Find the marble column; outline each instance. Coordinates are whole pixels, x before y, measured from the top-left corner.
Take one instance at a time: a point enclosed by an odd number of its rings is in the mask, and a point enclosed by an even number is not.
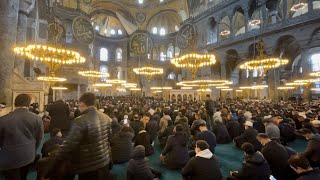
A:
[[[18,22],[17,33],[16,42],[17,46],[24,46],[26,45],[27,27],[27,14],[21,11],[19,13]],[[23,78],[24,76],[24,70],[25,62],[25,58],[20,56],[16,56],[14,64],[14,67],[17,73],[19,73]]]
[[[247,33],[249,30],[249,17],[248,10],[247,8],[244,12],[245,22],[245,32]]]
[[[12,84],[14,64],[15,56],[12,48],[14,47],[16,42],[17,28],[18,17],[19,5],[19,0],[1,0],[0,3],[0,47],[1,51],[0,56],[0,60],[1,64],[0,69],[0,101],[5,102],[8,106],[12,106],[12,92],[13,84]]]
[[[287,0],[283,0],[283,8],[282,6],[283,14],[282,12],[283,16],[283,19],[287,19],[288,18],[287,7]]]
[[[261,8],[262,8],[262,16],[263,20],[262,22],[262,26],[263,28],[266,24],[267,26],[267,15],[266,4],[264,1]]]
[[[301,50],[301,60],[300,60],[303,71],[302,77],[303,79],[308,77],[309,73],[311,72],[311,68],[310,61],[309,62],[310,56],[309,49],[306,47]],[[303,98],[305,102],[310,101],[311,101],[311,96],[312,96],[311,92],[311,88],[312,84],[307,84],[309,85],[303,86]]]
[[[312,12],[313,10],[313,0],[308,0],[308,13]]]

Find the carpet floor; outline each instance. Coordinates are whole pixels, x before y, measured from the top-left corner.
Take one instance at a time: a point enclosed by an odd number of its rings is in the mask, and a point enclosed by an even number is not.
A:
[[[239,149],[235,147],[233,143],[228,144],[221,144],[216,146],[215,154],[218,158],[220,160],[221,170],[224,176],[228,176],[231,170],[237,170],[241,168],[241,164],[243,159],[243,153]],[[160,164],[159,158],[161,153],[161,150],[159,145],[156,141],[155,146],[155,152],[152,156],[148,157],[149,159],[149,164],[155,169],[161,171],[162,175],[161,179],[166,180],[178,180],[182,179],[181,175],[179,170],[170,170]],[[126,180],[127,163],[123,164],[118,164],[113,166],[112,173],[117,176],[117,180]],[[305,140],[298,139],[288,145],[298,152],[302,152],[306,148],[307,141]],[[27,180],[36,180],[36,172],[29,172]],[[49,134],[46,134],[40,147],[42,147],[43,142],[50,138]],[[41,148],[39,148],[38,153],[40,153]],[[0,177],[0,180],[4,179]]]

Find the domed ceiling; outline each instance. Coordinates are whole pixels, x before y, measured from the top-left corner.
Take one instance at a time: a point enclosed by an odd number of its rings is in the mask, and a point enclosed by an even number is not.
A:
[[[99,33],[101,35],[112,37],[119,37],[132,34],[135,30],[146,30],[153,34],[164,35],[160,34],[160,30],[164,28],[165,34],[175,33],[179,28],[183,20],[187,19],[189,15],[187,0],[80,0],[80,7],[81,11],[87,14],[92,21],[93,26]],[[60,5],[61,5],[69,9],[75,9],[78,7],[77,0],[61,0]],[[155,33],[154,28],[155,27],[159,30]]]

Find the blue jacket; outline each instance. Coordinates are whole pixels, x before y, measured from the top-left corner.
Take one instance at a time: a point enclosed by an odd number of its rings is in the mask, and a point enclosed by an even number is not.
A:
[[[42,121],[40,117],[24,108],[18,108],[7,115],[0,117],[0,171],[18,168],[25,166],[33,162],[35,158],[36,151],[42,139],[43,135],[43,126]]]

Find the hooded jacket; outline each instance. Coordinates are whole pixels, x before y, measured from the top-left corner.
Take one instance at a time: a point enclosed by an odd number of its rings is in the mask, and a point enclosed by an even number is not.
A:
[[[113,163],[121,163],[129,161],[131,158],[132,153],[133,149],[132,140],[134,136],[134,134],[128,131],[121,131],[115,135],[112,139],[111,141],[111,145],[112,159]]]
[[[223,178],[221,173],[220,168],[219,162],[215,155],[213,155],[211,151],[209,149],[205,149],[205,150],[198,152],[195,157],[192,158],[184,168],[183,168],[181,173],[183,177],[188,178],[192,180],[220,180]]]
[[[145,150],[144,146],[140,145],[136,146],[133,152],[133,157],[129,162],[127,172],[127,180],[153,180],[154,176],[148,164],[148,162],[146,158],[145,157]]]
[[[261,153],[262,152],[257,151],[256,153],[250,156],[245,157],[245,161],[244,162],[241,171],[240,169],[238,173],[233,173],[233,177],[234,176],[240,180],[269,180],[269,179],[271,172],[269,166],[267,162]]]
[[[183,131],[179,131],[172,135],[168,137],[167,143],[162,152],[162,155],[165,156],[165,163],[169,168],[174,169],[178,169],[184,167],[187,163],[189,159],[189,156],[187,144],[188,140],[186,136]]]

